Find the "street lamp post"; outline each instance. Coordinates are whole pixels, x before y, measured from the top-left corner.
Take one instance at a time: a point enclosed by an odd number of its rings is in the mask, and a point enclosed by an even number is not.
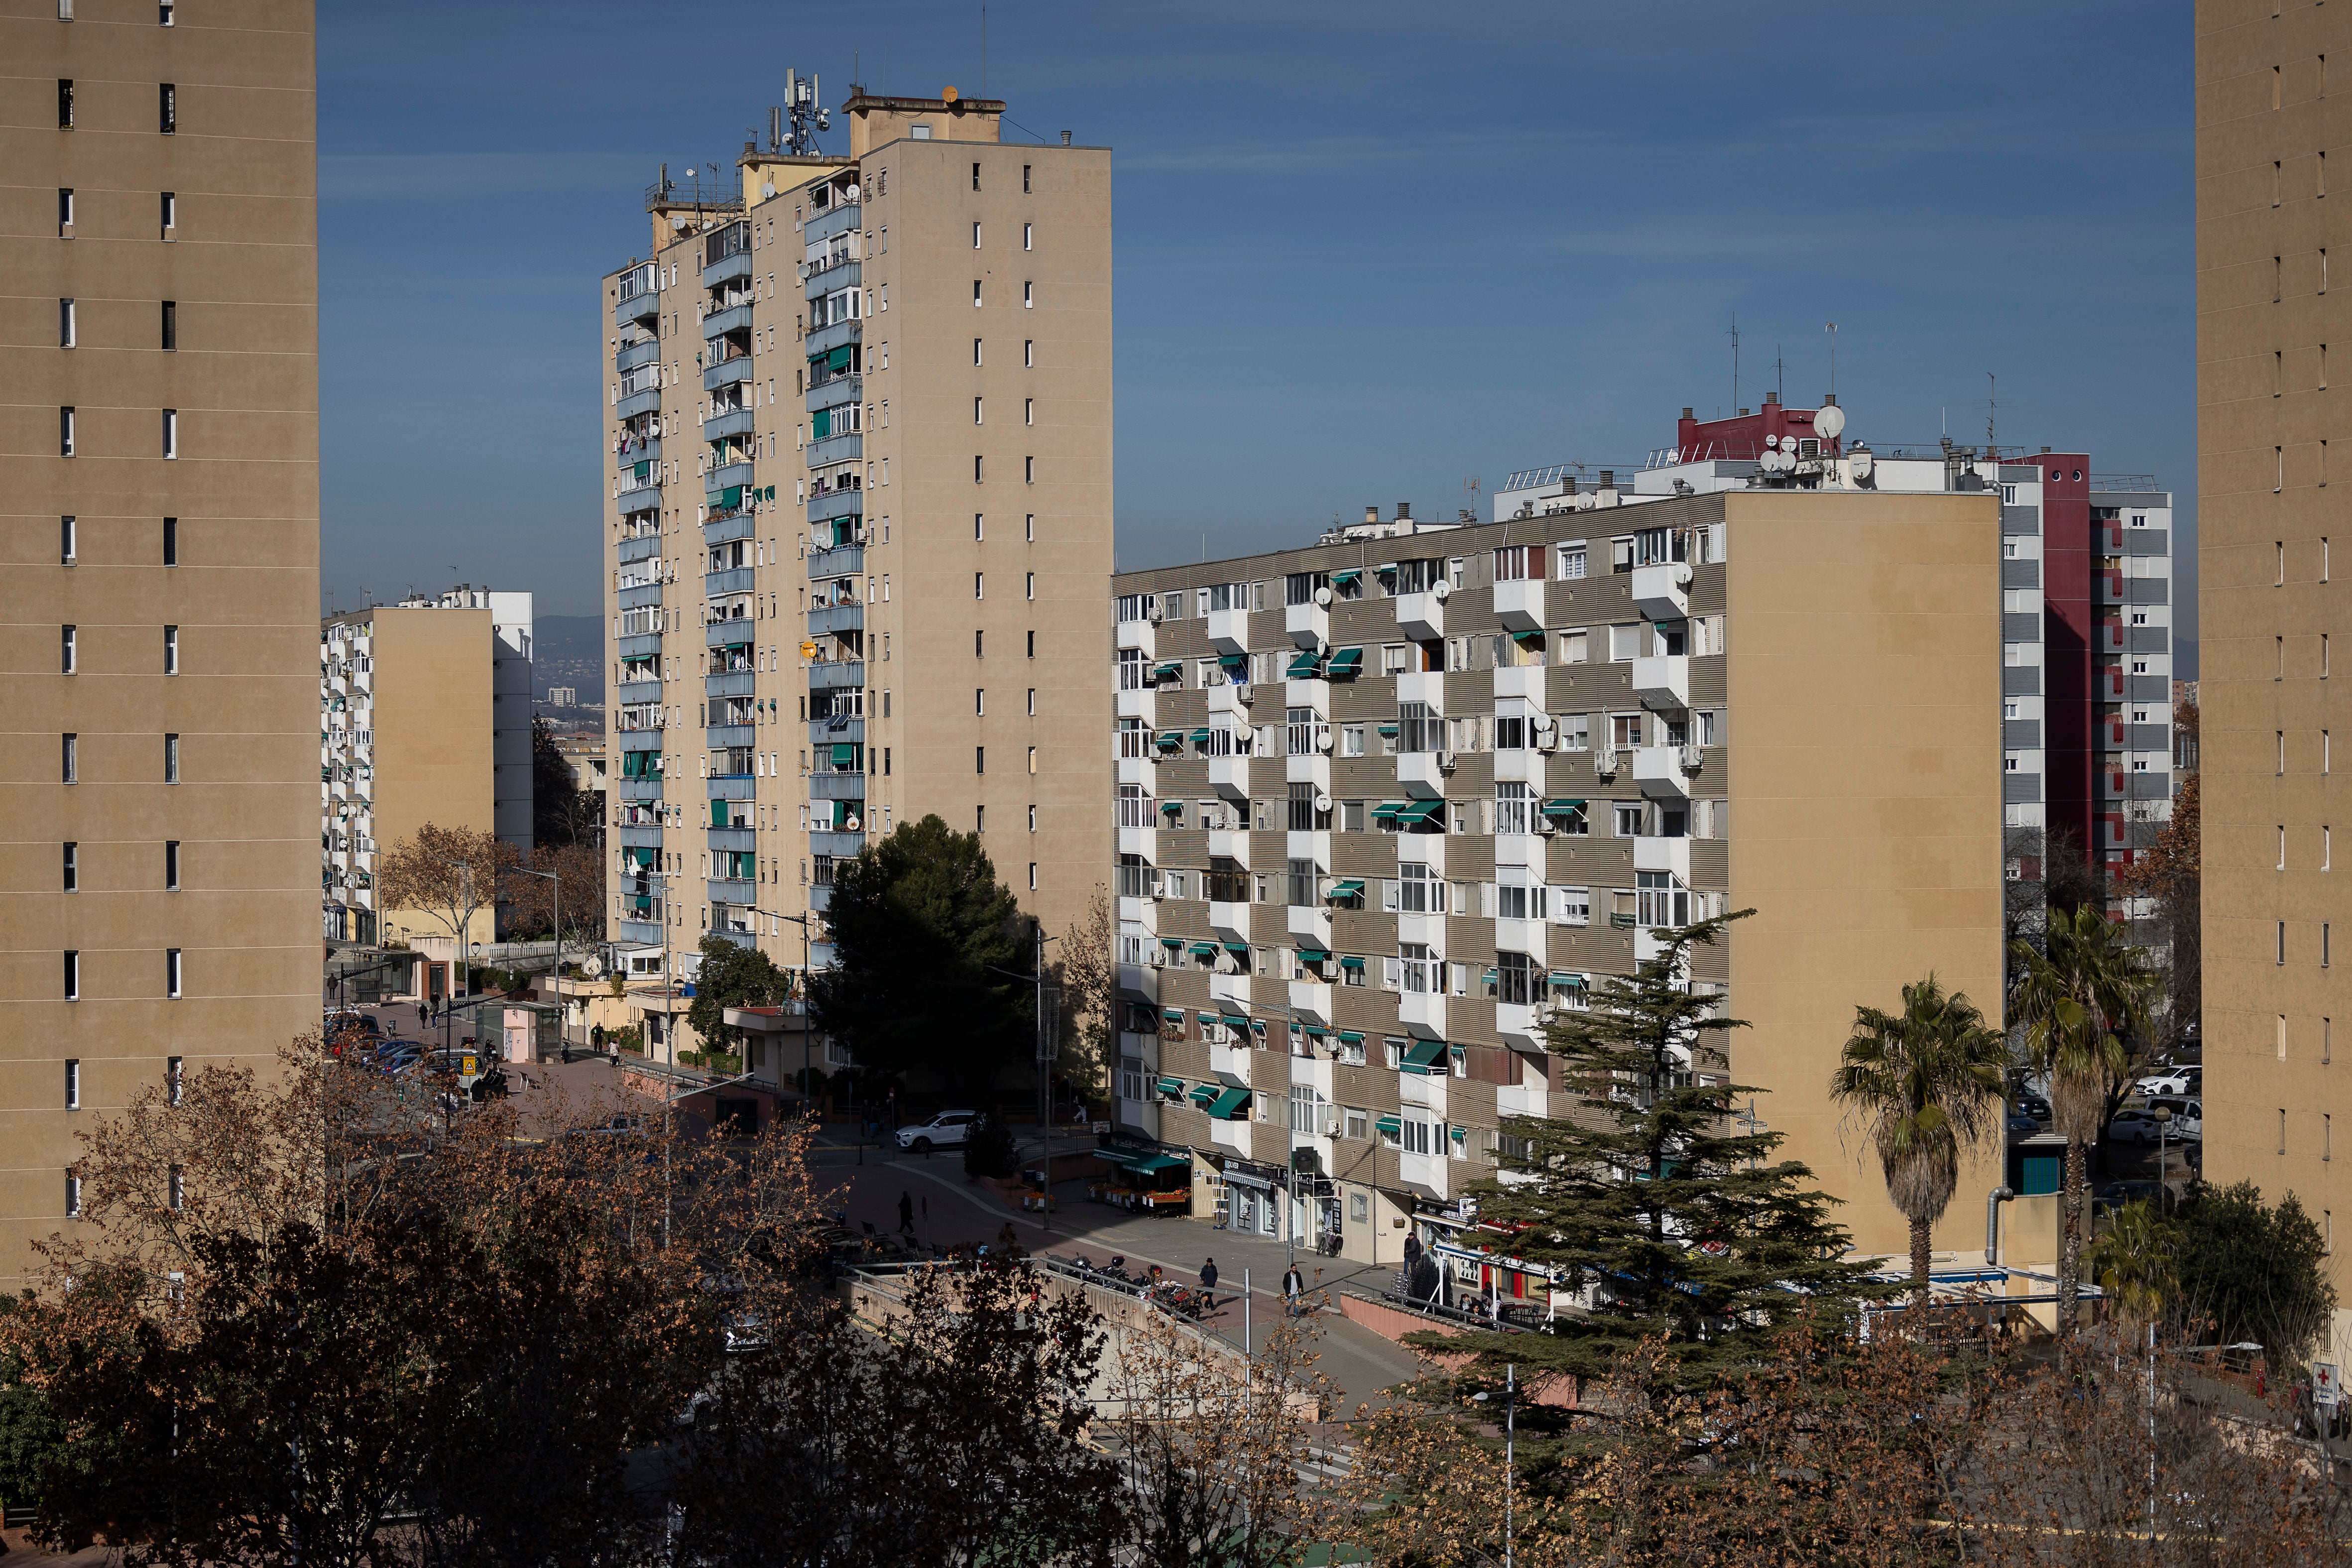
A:
[[[558,873],[538,871],[518,867],[514,868],[519,874],[549,879],[553,883],[553,921],[554,953],[551,989],[555,994],[559,1010],[562,1008],[562,973],[561,879]]]
[[[803,963],[801,973],[803,1013],[803,1088],[804,1108],[813,1103],[811,1089],[813,1047],[807,1002],[808,978],[813,959],[813,946],[809,914],[789,914],[761,910],[755,906],[749,906],[754,914],[766,914],[774,919],[799,924],[803,934]]]
[[[1050,1231],[1053,1144],[1053,1130],[1049,1072],[1051,1054],[1046,1027],[1045,966],[1045,944],[1062,939],[1044,933],[1042,922],[1034,923],[1034,974],[1025,975],[992,965],[986,966],[993,972],[1018,979],[1031,980],[1035,987],[1036,1056],[1041,1127],[1041,1171],[1045,1184],[1040,1227]]]
[[[461,899],[468,907],[464,923],[456,934],[459,949],[459,973],[454,977],[449,995],[445,1002],[445,1051],[452,1046],[456,998],[461,987],[470,984],[471,918],[473,912],[470,900],[470,862],[463,860],[440,859],[439,863],[460,869],[463,876]]]
[[[2159,1130],[2159,1160],[2158,1166],[2159,1206],[2161,1212],[2168,1212],[2169,1204],[2168,1132],[2173,1113],[2169,1106],[2158,1106],[2152,1113]]]

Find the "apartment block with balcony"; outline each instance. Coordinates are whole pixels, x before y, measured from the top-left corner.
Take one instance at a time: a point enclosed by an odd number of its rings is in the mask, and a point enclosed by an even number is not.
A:
[[[822,921],[835,865],[900,823],[935,813],[958,830],[981,832],[1003,880],[1055,936],[1082,918],[1109,858],[1109,769],[1094,740],[1108,723],[1109,695],[1092,676],[1108,661],[1111,501],[1108,152],[1101,148],[1003,143],[996,101],[859,94],[842,106],[851,146],[841,157],[747,148],[724,187],[667,182],[647,193],[655,253],[607,279],[611,480],[607,522],[615,693],[609,720],[619,925],[634,973],[719,931],[795,969],[829,961]]]
[[[314,8],[301,0],[252,0],[231,17],[86,0],[75,6],[11,5],[0,21],[11,105],[0,138],[12,191],[0,258],[9,282],[0,356],[9,391],[0,446],[0,560],[5,560],[5,837],[0,855],[0,1290],[31,1286],[32,1240],[71,1228],[79,1203],[77,1133],[181,1077],[215,1066],[268,1070],[277,1048],[320,1019],[311,732],[319,700],[309,670],[319,596]]]
[[[362,944],[456,935],[428,911],[384,907],[376,888],[383,855],[428,825],[492,833],[527,856],[531,847],[529,710],[531,595],[465,587],[329,616],[320,624],[322,932],[328,941]],[[466,939],[478,943],[494,940],[496,910],[478,910]],[[519,748],[525,761],[520,781],[511,759]]]
[[[1478,1264],[1453,1237],[1475,1217],[1465,1190],[1496,1166],[1507,1117],[1573,1115],[1545,1026],[1658,949],[1660,929],[1752,908],[1688,978],[1752,1026],[1734,1033],[1729,1078],[1759,1089],[1757,1112],[1814,1169],[1867,1252],[1899,1252],[1905,1225],[1843,1139],[1823,1091],[1857,1002],[1887,1005],[1928,970],[1977,997],[1998,997],[2001,973],[2000,509],[1994,496],[1732,488],[1633,503],[1612,484],[1564,507],[1486,524],[1432,526],[1374,514],[1302,550],[1118,575],[1115,627],[1119,1124],[1194,1158],[1194,1215],[1326,1245],[1363,1264],[1395,1262],[1409,1228],[1467,1269]],[[1937,1245],[1976,1245],[1957,1213]],[[1504,1293],[1541,1288],[1507,1268]],[[1993,1163],[1962,1179],[1999,1184]]]

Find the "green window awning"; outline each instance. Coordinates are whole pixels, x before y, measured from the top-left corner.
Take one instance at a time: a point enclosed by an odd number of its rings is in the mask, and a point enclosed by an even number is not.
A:
[[[1355,676],[1360,669],[1364,650],[1360,647],[1349,647],[1337,649],[1332,657],[1329,667],[1329,676],[1336,678]]]
[[[709,505],[722,510],[739,508],[741,503],[743,486],[730,486],[725,490],[707,493],[707,500]]]
[[[1328,1028],[1321,1026],[1309,1025],[1305,1026],[1304,1033],[1311,1038],[1328,1038],[1331,1032]]]
[[[1294,658],[1286,670],[1286,679],[1315,679],[1318,673],[1318,656],[1311,649],[1300,653]]]
[[[1364,1039],[1364,1035],[1359,1031],[1341,1030],[1339,1037],[1342,1043],[1349,1045],[1361,1045]]]
[[[1375,821],[1393,821],[1409,805],[1408,801],[1382,802],[1373,809],[1372,816]]]
[[[1182,938],[1171,936],[1160,938],[1161,944],[1172,950],[1182,948]]]
[[[1218,661],[1221,667],[1227,669],[1239,668],[1245,665],[1248,656],[1244,653],[1225,653],[1219,655]]]
[[[1377,563],[1372,569],[1375,574],[1385,576],[1392,576],[1398,572],[1398,563]]]
[[[1380,1132],[1392,1136],[1401,1136],[1402,1129],[1401,1116],[1393,1115],[1382,1115],[1376,1119],[1376,1128]]]
[[[651,848],[632,847],[625,852],[630,865],[641,868],[649,868],[654,863],[656,851]]]
[[[854,350],[850,346],[845,345],[833,349],[827,357],[830,369],[837,372],[848,368]]]
[[[1171,799],[1161,802],[1159,808],[1163,814],[1181,814],[1184,804],[1180,800]]]
[[[1234,1015],[1221,1015],[1221,1022],[1230,1028],[1245,1031],[1249,1028],[1249,1020],[1244,1016]]]
[[[1410,825],[1435,820],[1444,813],[1444,802],[1441,800],[1418,800],[1402,804],[1394,819],[1401,825]]]
[[[831,746],[832,763],[836,769],[848,768],[855,763],[858,748],[856,743],[835,742]]]
[[[1181,745],[1183,738],[1181,731],[1161,731],[1156,738],[1156,744],[1163,749],[1172,749]]]
[[[1225,1089],[1206,1109],[1212,1117],[1223,1120],[1240,1120],[1251,1103],[1251,1090],[1244,1089]]]
[[[1381,723],[1377,727],[1379,735],[1388,738],[1396,738],[1400,732],[1400,724],[1392,721]]]
[[[1366,966],[1366,960],[1361,956],[1349,955],[1340,959],[1340,966],[1346,970],[1363,970]]]
[[[714,799],[710,802],[711,815],[711,826],[715,827],[727,827],[731,826],[729,815],[729,803],[723,799]]]
[[[1514,630],[1509,634],[1515,641],[1540,645],[1546,634],[1541,629],[1535,630]]]
[[[1184,1018],[1183,1011],[1180,1008],[1165,1008],[1163,1012],[1163,1018],[1165,1022],[1172,1023],[1181,1025]]]
[[[1209,742],[1211,732],[1207,727],[1195,728],[1191,733],[1191,738],[1194,744],[1205,745]]]
[[[1334,900],[1362,897],[1365,889],[1364,884],[1360,879],[1349,879],[1336,881],[1327,894],[1327,898]]]
[[[1216,944],[1204,942],[1193,942],[1189,948],[1192,955],[1198,957],[1213,957],[1217,951]]]
[[[1441,1063],[1446,1054],[1446,1045],[1441,1041],[1416,1041],[1407,1050],[1402,1065],[1407,1069],[1428,1072]]]
[[[1196,1105],[1205,1106],[1220,1096],[1220,1086],[1213,1083],[1203,1083],[1193,1087],[1189,1092],[1188,1098]]]
[[[1163,1078],[1158,1080],[1156,1087],[1157,1092],[1169,1096],[1181,1095],[1183,1086],[1181,1080],[1174,1078]]]
[[[1247,942],[1228,941],[1223,944],[1228,952],[1245,955],[1251,951]]]
[[[1355,583],[1362,575],[1361,569],[1342,569],[1330,573],[1329,581],[1336,586],[1347,586]]]
[[[1158,664],[1153,670],[1153,678],[1158,680],[1173,676],[1180,676],[1181,672],[1181,663],[1171,661]]]
[[[1542,815],[1549,816],[1569,816],[1583,810],[1587,804],[1587,800],[1577,798],[1556,798],[1545,802],[1541,808]]]
[[[1329,952],[1317,948],[1301,946],[1297,951],[1297,957],[1300,963],[1307,964],[1319,964],[1328,962],[1330,956]]]
[[[1589,977],[1580,972],[1551,971],[1548,978],[1549,984],[1555,987],[1580,989],[1589,985]]]
[[[815,411],[812,417],[812,439],[821,439],[828,437],[832,434],[831,424],[832,409],[827,408]]]

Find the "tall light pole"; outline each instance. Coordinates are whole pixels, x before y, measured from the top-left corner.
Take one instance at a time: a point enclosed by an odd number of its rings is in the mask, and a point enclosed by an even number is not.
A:
[[[522,875],[549,879],[553,883],[553,906],[554,957],[551,976],[551,989],[555,994],[559,1009],[562,1006],[562,942],[561,923],[560,875],[552,872],[543,872],[516,866],[514,870]]]
[[[1044,933],[1041,921],[1033,922],[1034,941],[1033,974],[1025,975],[992,965],[986,966],[995,973],[1017,979],[1032,980],[1035,989],[1035,1049],[1042,1136],[1041,1170],[1045,1182],[1042,1227],[1050,1231],[1053,1134],[1049,1068],[1052,1054],[1046,1028],[1045,967],[1045,944],[1062,939]]]
[[[772,919],[799,924],[803,933],[803,963],[801,973],[803,1015],[803,1089],[804,1108],[813,1103],[811,1087],[813,1046],[807,999],[808,977],[813,959],[813,950],[809,914],[787,914],[748,906],[755,915],[766,914]]]
[[[464,860],[436,858],[441,864],[461,869],[461,901],[467,905],[465,921],[457,934],[459,950],[459,973],[454,977],[450,994],[445,1004],[445,1051],[452,1045],[456,998],[461,987],[470,987],[471,921],[474,912],[470,898],[470,862]]]

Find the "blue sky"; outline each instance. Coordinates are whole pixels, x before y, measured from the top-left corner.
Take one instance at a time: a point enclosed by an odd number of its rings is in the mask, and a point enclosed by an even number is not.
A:
[[[1988,371],[1999,374],[2000,441],[2091,450],[2096,472],[2156,472],[2194,519],[2189,7],[2186,2],[1943,6],[1717,5],[1078,4],[991,0],[985,89],[1024,128],[1115,148],[1118,562],[1129,568],[1299,540],[1373,501],[1446,517],[1514,468],[1570,459],[1628,468],[1672,438],[1678,408],[1731,404],[1731,322],[1742,331],[1742,403],[1758,403],[1782,359],[1789,402],[1814,403],[1830,380],[1825,321],[1837,321],[1837,387],[1857,434],[1877,444],[1984,439]],[[980,6],[876,0],[855,5],[404,5],[320,7],[324,585],[343,605],[460,579],[537,591],[543,614],[598,612],[600,276],[645,247],[641,192],[664,160],[677,167],[730,157],[781,98],[783,69],[816,70],[837,104],[854,72],[877,92],[982,91]]]

